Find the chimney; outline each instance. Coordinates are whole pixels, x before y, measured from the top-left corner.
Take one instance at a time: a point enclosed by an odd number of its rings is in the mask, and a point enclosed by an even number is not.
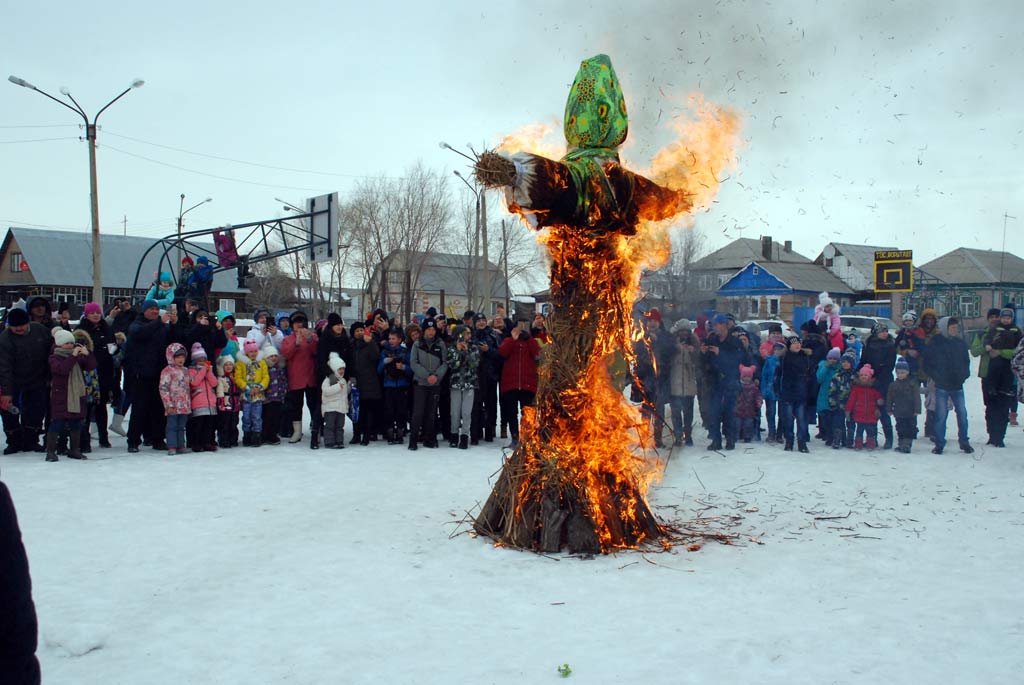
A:
[[[771,236],[761,236],[761,253],[763,258],[767,261],[772,261],[772,253],[773,241]]]
[[[791,240],[788,240],[784,241],[784,252],[787,253],[791,253],[792,251],[792,242]]]

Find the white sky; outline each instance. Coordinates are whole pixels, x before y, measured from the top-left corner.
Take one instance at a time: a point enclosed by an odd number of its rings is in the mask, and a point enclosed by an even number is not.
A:
[[[988,2],[695,2],[324,3],[254,1],[244,4],[182,2],[155,6],[57,1],[45,4],[7,2],[2,15],[3,73],[18,75],[54,95],[65,85],[91,115],[137,76],[147,84],[114,105],[100,118],[99,183],[101,224],[105,232],[120,232],[125,215],[129,233],[157,237],[174,231],[182,191],[189,206],[211,195],[215,201],[188,214],[186,229],[271,218],[281,214],[275,195],[294,202],[322,192],[351,190],[359,175],[397,175],[417,159],[434,168],[464,168],[461,158],[439,149],[437,142],[491,144],[522,124],[561,118],[567,92],[580,60],[602,51],[610,54],[626,90],[632,125],[625,159],[641,168],[669,137],[661,125],[673,115],[674,99],[699,89],[711,101],[733,106],[743,114],[745,143],[738,170],[722,189],[717,207],[699,219],[713,249],[738,236],[792,239],[797,250],[813,258],[829,240],[913,248],[918,264],[961,245],[1000,249],[1005,211],[1010,214],[1007,248],[1018,252],[1024,221],[1024,173],[1021,169],[1024,6],[1011,0]],[[39,225],[88,230],[87,150],[73,114],[38,94],[5,82],[0,83],[0,225]],[[208,155],[325,173],[296,173],[195,156],[123,138],[114,134]],[[195,172],[239,179],[260,185],[218,179]],[[43,137],[63,140],[8,144]],[[174,169],[126,153],[190,170]]]

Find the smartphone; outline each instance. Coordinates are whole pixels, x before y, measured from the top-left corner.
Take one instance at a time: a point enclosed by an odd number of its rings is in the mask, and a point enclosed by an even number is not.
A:
[[[172,312],[177,313],[177,307],[176,303],[171,302],[168,307],[168,311]]]

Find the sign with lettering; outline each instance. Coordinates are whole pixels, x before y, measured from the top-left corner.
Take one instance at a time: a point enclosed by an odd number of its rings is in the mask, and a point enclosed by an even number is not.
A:
[[[874,268],[875,272],[875,291],[888,293],[913,292],[913,277],[912,250],[887,250],[875,252]]]

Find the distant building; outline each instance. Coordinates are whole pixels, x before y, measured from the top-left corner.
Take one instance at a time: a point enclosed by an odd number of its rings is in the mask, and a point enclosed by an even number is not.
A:
[[[10,227],[0,247],[0,301],[5,307],[20,298],[46,297],[56,311],[60,303],[70,304],[74,315],[81,311],[81,307],[92,299],[92,239],[90,233],[58,230]],[[157,241],[151,238],[110,234],[101,234],[101,250],[104,308],[119,297],[139,299],[150,286],[157,271],[173,271],[177,276],[178,266],[164,262],[161,268],[157,267],[162,250],[151,251],[142,267],[139,278],[139,291],[133,292],[132,287],[142,255]],[[244,310],[247,291],[238,288],[235,271],[216,273],[208,304],[211,309]],[[177,260],[177,251],[169,254],[171,260]],[[209,243],[209,249],[213,254],[213,244]]]
[[[366,308],[382,307],[393,315],[398,315],[404,320],[414,314],[422,313],[431,306],[449,316],[461,317],[464,311],[484,309],[489,317],[494,315],[498,306],[505,306],[512,295],[501,268],[492,262],[484,262],[483,258],[456,254],[395,250],[374,267],[362,299]],[[484,296],[488,279],[490,283],[490,296]]]
[[[827,244],[814,262],[829,270],[854,291],[853,306],[846,307],[846,312],[866,315],[876,315],[897,319],[902,311],[902,297],[897,293],[875,293],[875,262],[874,257],[876,251],[894,251],[901,248],[888,246],[873,246],[831,242]],[[857,303],[866,303],[858,307]]]
[[[905,309],[914,309],[919,313],[925,308],[934,308],[940,316],[955,315],[963,319],[966,328],[975,329],[985,327],[985,313],[989,308],[1010,305],[1024,306],[1024,260],[1013,253],[961,247],[924,264],[914,270],[914,292],[906,294],[903,299]]]
[[[692,279],[696,287],[695,298],[700,309],[714,309],[718,290],[739,271],[755,260],[763,264],[780,263],[811,264],[812,260],[792,250],[792,242],[788,240],[781,244],[773,240],[771,236],[764,236],[759,239],[750,239],[740,238],[696,261],[691,265]]]
[[[780,319],[789,323],[795,328],[811,317],[818,302],[818,294],[826,290],[841,307],[849,303],[855,292],[829,270],[817,264],[755,261],[750,261],[725,281],[718,290],[715,305],[716,311],[733,313],[738,320],[757,319]]]

